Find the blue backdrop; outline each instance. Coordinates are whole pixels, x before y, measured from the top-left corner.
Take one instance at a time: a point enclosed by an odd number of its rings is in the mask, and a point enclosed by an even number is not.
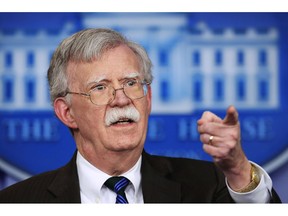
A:
[[[0,13],[0,170],[0,186],[5,187],[10,184],[35,174],[61,166],[69,160],[75,149],[75,144],[68,130],[54,115],[50,103],[46,77],[46,73],[52,53],[62,39],[83,28],[96,27],[114,28],[135,41],[141,43],[147,50],[153,62],[154,81],[152,85],[153,95],[153,106],[145,148],[149,152],[155,154],[211,160],[209,156],[203,152],[196,126],[203,111],[209,110],[224,118],[226,109],[231,103],[237,107],[240,115],[243,147],[249,159],[263,166],[271,175],[275,186],[284,202],[288,202],[288,191],[285,181],[287,176],[288,140],[286,123],[288,119],[287,104],[287,36],[288,14],[284,13]]]

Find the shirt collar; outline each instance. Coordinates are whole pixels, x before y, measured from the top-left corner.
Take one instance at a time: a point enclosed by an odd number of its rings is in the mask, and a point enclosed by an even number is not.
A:
[[[81,194],[87,199],[88,199],[92,202],[99,202],[101,194],[101,189],[104,183],[110,176],[97,168],[90,163],[81,155],[79,151],[77,153],[76,165],[77,165],[79,181]],[[140,183],[141,185],[141,175],[140,171],[141,167],[141,161],[142,156],[140,156],[138,160],[134,166],[129,170],[121,175],[129,179],[132,184],[134,190],[134,194],[135,198],[139,193],[142,193]]]

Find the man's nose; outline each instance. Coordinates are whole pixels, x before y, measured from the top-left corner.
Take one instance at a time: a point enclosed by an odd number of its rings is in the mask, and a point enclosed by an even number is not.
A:
[[[114,90],[114,98],[110,104],[112,106],[125,106],[129,104],[130,102],[131,104],[131,99],[125,94],[124,89],[125,88],[119,88]]]

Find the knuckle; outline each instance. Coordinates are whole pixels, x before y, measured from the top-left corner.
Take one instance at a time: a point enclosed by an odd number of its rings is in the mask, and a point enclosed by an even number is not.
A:
[[[204,135],[200,135],[200,140],[203,144],[205,142],[205,138]]]
[[[207,118],[210,116],[211,116],[212,113],[209,111],[204,111],[202,115],[202,118],[206,119]]]

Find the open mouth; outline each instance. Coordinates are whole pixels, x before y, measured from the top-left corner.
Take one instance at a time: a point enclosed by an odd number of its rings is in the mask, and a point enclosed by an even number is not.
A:
[[[134,123],[135,121],[131,119],[127,118],[122,118],[124,119],[120,119],[117,121],[112,123],[111,125],[115,125],[126,124]]]

